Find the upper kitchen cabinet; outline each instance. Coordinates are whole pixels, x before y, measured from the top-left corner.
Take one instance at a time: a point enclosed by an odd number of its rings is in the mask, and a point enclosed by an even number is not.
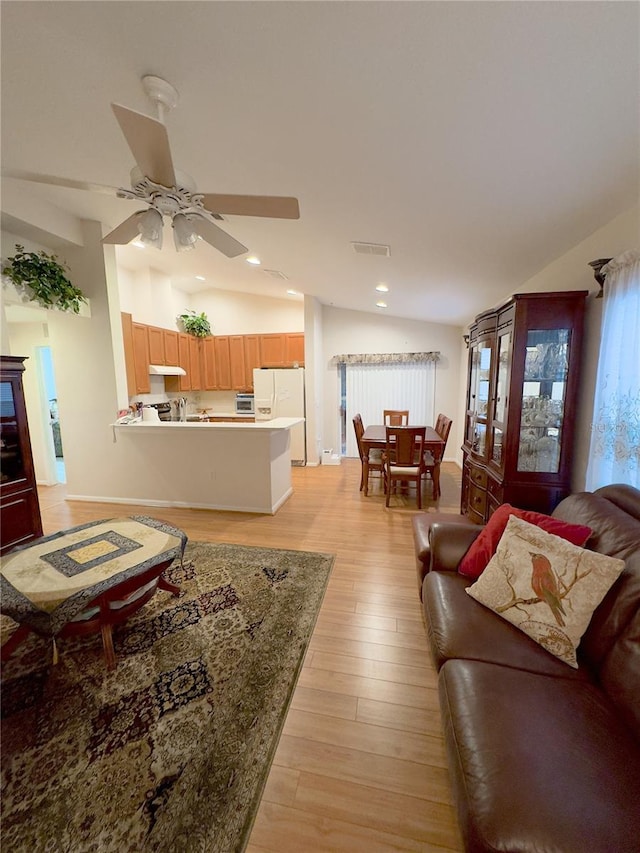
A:
[[[202,384],[202,390],[217,390],[217,385],[216,364],[215,341],[213,335],[202,339],[201,362]]]
[[[135,393],[150,393],[150,382],[149,369],[150,359],[148,329],[146,325],[133,322],[132,326],[133,332],[133,356],[135,375],[135,384],[136,388]]]
[[[24,357],[3,356],[0,360],[0,441],[1,449],[0,484],[0,552],[5,553],[15,546],[28,543],[43,535],[23,388]]]
[[[245,371],[244,388],[248,390],[253,390],[253,369],[261,367],[260,352],[260,335],[243,335],[244,353],[244,363]]]
[[[260,335],[260,367],[268,368],[273,367],[283,367],[304,366],[304,333],[276,333]]]
[[[164,359],[165,357],[164,364],[175,366],[179,365],[179,355],[178,332],[163,329]]]
[[[216,367],[217,390],[231,390],[231,370],[229,336],[215,336],[214,340]]]
[[[245,352],[244,341],[244,336],[240,335],[231,335],[229,339],[230,380],[232,389],[239,391],[247,390],[252,387],[252,383],[247,387],[246,382]]]
[[[587,291],[518,294],[502,306],[479,315],[470,329],[469,358],[463,455],[462,512],[478,523],[484,523],[500,503],[510,503],[522,508],[548,513],[570,492],[575,410],[579,378],[581,345]]]
[[[149,346],[149,356],[151,364],[165,365],[165,354],[163,329],[158,327],[149,326],[147,327]]]
[[[305,361],[304,342],[304,333],[291,333],[285,335],[285,356],[286,366],[304,366]]]

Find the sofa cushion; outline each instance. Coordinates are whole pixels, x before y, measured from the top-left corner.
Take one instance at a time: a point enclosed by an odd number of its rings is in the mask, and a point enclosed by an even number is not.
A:
[[[489,564],[478,580],[466,590],[468,594],[522,630],[550,652],[574,668],[578,666],[575,651],[595,609],[624,568],[624,561],[588,551],[519,518],[510,515],[505,531]]]
[[[626,560],[625,568],[596,610],[580,644],[580,650],[594,671],[598,671],[600,667],[621,635],[640,607],[640,549],[634,556]]]
[[[439,690],[455,799],[467,851],[562,851],[566,853],[637,853],[640,834],[640,774],[640,748],[601,691],[592,684],[573,679],[553,678],[477,661],[451,660],[444,664],[439,675]]]
[[[571,495],[560,502],[553,512],[553,517],[575,523],[587,525],[592,528],[593,533],[586,545],[590,550],[620,558],[626,559],[640,550],[640,520],[634,515],[627,511],[627,507],[631,508],[635,505],[633,498],[637,491],[616,486],[611,486],[596,493],[583,492]],[[611,499],[616,497],[616,503]],[[637,506],[638,499],[634,501]]]
[[[431,572],[424,578],[423,593],[423,609],[434,662],[438,669],[449,659],[466,658],[489,662],[551,676],[589,680],[593,677],[588,666],[582,666],[575,670],[553,656],[520,630],[468,596],[465,591],[472,581],[456,573]]]
[[[584,525],[578,525],[537,512],[519,509],[507,503],[502,505],[493,513],[485,527],[463,558],[458,568],[459,572],[467,577],[478,578],[482,573],[495,553],[498,544],[504,532],[510,517],[515,516],[538,526],[550,533],[557,535],[577,545],[584,546],[591,534],[591,528]]]

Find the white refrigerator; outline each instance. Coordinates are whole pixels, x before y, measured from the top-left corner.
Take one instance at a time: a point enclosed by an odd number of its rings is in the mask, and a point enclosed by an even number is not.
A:
[[[304,368],[271,368],[265,369],[257,368],[253,370],[255,419],[261,421],[282,417],[305,417],[305,391]],[[293,465],[306,465],[306,448],[305,423],[303,422],[290,429],[291,449],[291,460]]]

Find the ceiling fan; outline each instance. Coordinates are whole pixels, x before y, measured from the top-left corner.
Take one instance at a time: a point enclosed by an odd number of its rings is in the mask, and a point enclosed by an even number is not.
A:
[[[164,216],[172,220],[175,247],[179,251],[192,250],[200,237],[229,258],[248,252],[248,248],[221,229],[214,220],[222,220],[221,214],[256,216],[289,219],[299,219],[299,206],[296,198],[290,197],[198,193],[192,177],[174,168],[163,115],[178,103],[178,92],[171,84],[159,77],[148,75],[142,78],[143,89],[156,107],[158,119],[151,117],[115,103],[111,107],[137,164],[131,171],[131,189],[118,188],[20,171],[2,171],[6,176],[41,183],[115,194],[119,197],[144,202],[147,207],[134,213],[103,238],[102,243],[125,245],[138,237],[145,245],[161,248]]]

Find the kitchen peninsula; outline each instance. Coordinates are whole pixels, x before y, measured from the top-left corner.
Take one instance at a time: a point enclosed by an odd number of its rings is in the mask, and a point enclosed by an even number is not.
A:
[[[127,502],[151,506],[170,506],[274,514],[292,493],[291,476],[290,429],[304,419],[284,417],[255,423],[214,423],[197,421],[139,422],[112,425],[119,465],[128,472],[127,480],[119,485],[117,502]]]

